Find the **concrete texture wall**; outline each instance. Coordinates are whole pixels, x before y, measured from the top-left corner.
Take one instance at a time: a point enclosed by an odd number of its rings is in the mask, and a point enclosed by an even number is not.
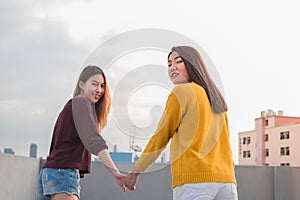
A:
[[[100,162],[92,162],[92,173],[84,177],[81,181],[81,200],[128,200],[146,200],[150,199],[165,200],[172,200],[171,179],[171,175],[169,165],[154,164],[147,173],[141,175],[135,191],[123,193],[118,186],[112,175],[108,171]],[[239,200],[298,200],[300,195],[300,167],[289,167],[247,166],[236,166],[236,174],[238,185],[238,190]],[[37,159],[17,156],[0,153],[0,178],[1,182],[0,193],[0,200],[36,200],[36,190],[40,159]],[[117,167],[123,172],[129,172],[132,168],[133,163],[117,163]]]
[[[81,181],[81,194],[82,200],[135,200],[151,200],[155,199],[160,200],[165,200],[172,199],[171,180],[171,176],[170,169],[168,165],[164,165],[156,164],[152,166],[149,170],[149,172],[141,174],[138,182],[136,186],[136,191],[131,191],[127,190],[127,192],[123,193],[117,184],[114,178],[108,171],[105,166],[100,163],[94,162],[92,165],[92,173],[84,177]],[[131,163],[117,163],[117,167],[123,172],[127,172],[131,170],[134,164]]]
[[[236,166],[235,170],[238,186],[238,195],[240,200],[275,200],[274,195],[274,167],[270,167],[248,166]],[[289,200],[285,198],[281,200]]]
[[[36,195],[37,179],[39,171],[39,163],[40,163],[39,159],[17,156],[8,154],[0,153],[0,179],[1,183],[0,190],[0,200],[36,200]]]

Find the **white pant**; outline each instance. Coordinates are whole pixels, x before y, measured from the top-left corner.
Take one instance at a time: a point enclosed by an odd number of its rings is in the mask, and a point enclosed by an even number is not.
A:
[[[209,182],[206,182],[202,183],[193,183],[176,186],[173,190],[173,200],[238,200],[237,189],[235,184],[233,183],[210,182]]]

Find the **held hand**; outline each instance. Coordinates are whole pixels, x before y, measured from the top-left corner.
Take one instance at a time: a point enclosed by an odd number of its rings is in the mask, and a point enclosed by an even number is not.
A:
[[[126,180],[126,175],[119,173],[115,173],[114,176],[115,177],[118,184],[123,192],[126,192],[126,184],[127,178]]]
[[[139,173],[129,172],[126,176],[126,186],[130,191],[131,189],[131,191],[136,189],[135,185],[136,185],[137,182],[139,177]]]

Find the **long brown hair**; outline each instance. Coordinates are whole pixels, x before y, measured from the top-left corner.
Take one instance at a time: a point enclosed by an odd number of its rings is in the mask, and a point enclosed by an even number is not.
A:
[[[95,103],[95,110],[97,119],[99,123],[99,131],[107,124],[108,116],[110,109],[111,103],[111,99],[108,85],[106,77],[103,70],[102,69],[98,67],[93,65],[89,65],[83,69],[78,79],[75,89],[73,93],[73,97],[78,96],[81,92],[81,90],[79,86],[79,82],[81,81],[85,83],[92,76],[97,74],[101,74],[103,76],[105,84],[105,91],[103,95],[99,101]]]
[[[205,89],[206,92],[210,102],[213,112],[217,114],[222,113],[227,111],[228,109],[226,102],[223,96],[218,88],[210,76],[207,70],[205,63],[200,54],[195,48],[188,46],[179,46],[175,47],[172,47],[170,54],[169,52],[168,58],[168,60],[172,52],[177,52],[182,59],[185,65],[187,72],[189,76],[190,80],[196,83]]]

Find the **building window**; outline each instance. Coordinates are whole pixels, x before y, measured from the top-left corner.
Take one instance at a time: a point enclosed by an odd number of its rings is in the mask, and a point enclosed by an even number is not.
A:
[[[269,166],[269,164],[267,163],[265,163],[265,166]]]
[[[267,134],[265,134],[265,141],[269,141],[269,135]]]
[[[243,151],[243,158],[250,158],[251,156],[250,151]]]
[[[244,137],[243,140],[243,144],[250,144],[251,140],[250,137]]]
[[[289,131],[282,131],[284,132],[280,132],[280,140],[289,139]]]
[[[289,139],[289,131],[286,131],[285,134],[285,139]]]
[[[265,126],[268,126],[269,125],[269,121],[267,120],[265,120]]]
[[[269,155],[269,149],[265,149],[265,156],[268,157]]]
[[[280,155],[282,156],[286,156],[290,155],[290,151],[289,147],[281,147],[280,150]]]
[[[284,138],[284,132],[280,132],[280,140],[283,140]]]
[[[239,153],[241,156],[241,138],[239,138]]]
[[[290,163],[281,163],[280,166],[290,166]]]

